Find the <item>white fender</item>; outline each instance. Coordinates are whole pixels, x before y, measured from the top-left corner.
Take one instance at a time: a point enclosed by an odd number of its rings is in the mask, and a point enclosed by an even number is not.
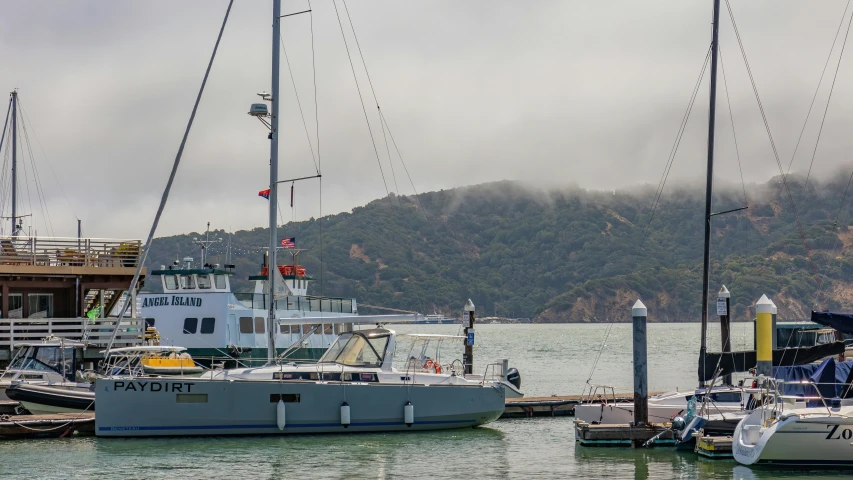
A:
[[[413,405],[408,400],[404,407],[404,423],[410,428],[414,422],[414,416]]]
[[[283,430],[286,425],[286,410],[285,403],[280,399],[277,405],[276,410],[276,415],[277,425],[279,430]]]
[[[349,403],[345,402],[341,405],[340,409],[341,425],[346,428],[351,424],[350,409]]]

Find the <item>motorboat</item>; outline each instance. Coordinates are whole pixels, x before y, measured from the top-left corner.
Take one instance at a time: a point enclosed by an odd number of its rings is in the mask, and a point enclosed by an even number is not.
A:
[[[99,376],[108,375],[113,378],[125,378],[132,379],[156,376],[190,376],[202,374],[202,368],[196,365],[183,347],[149,345],[145,346],[116,348],[109,351],[98,372],[90,371],[76,373],[76,382],[66,381],[54,383],[44,382],[14,381],[7,389],[8,398],[17,401],[32,414],[82,412],[95,410],[95,395],[93,389],[93,383]]]
[[[84,344],[62,338],[49,337],[39,342],[19,343],[7,369],[0,374],[0,400],[10,399],[6,394],[7,389],[13,382],[24,381],[35,384],[60,383],[74,379],[74,373],[77,369],[78,364],[76,349]]]
[[[210,371],[197,378],[126,379],[118,378],[100,378],[96,381],[95,398],[100,407],[96,419],[96,435],[101,436],[157,436],[377,432],[445,429],[478,426],[497,420],[504,411],[505,391],[498,376],[470,379],[452,365],[420,365],[406,358],[404,370],[393,366],[397,343],[396,332],[385,327],[342,333],[316,364],[271,364],[261,367]]]

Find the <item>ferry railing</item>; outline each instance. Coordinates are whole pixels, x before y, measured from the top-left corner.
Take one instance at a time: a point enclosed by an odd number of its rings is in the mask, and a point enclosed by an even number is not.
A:
[[[6,237],[0,237],[0,265],[58,266],[85,267],[137,267],[142,253],[142,240],[103,239],[93,238],[37,237]]]
[[[357,313],[356,304],[353,298],[320,297],[312,296],[285,296],[276,299],[276,305],[278,310],[313,312],[343,313],[350,314]],[[234,292],[235,298],[248,308],[263,309],[267,308],[267,295],[265,294]]]
[[[115,327],[116,318],[109,317],[96,319],[82,318],[48,318],[4,319],[0,320],[0,348],[14,350],[18,344],[28,342],[37,342],[49,336],[72,339],[82,341],[92,347],[106,347],[109,343]],[[143,343],[144,319],[140,318],[123,318],[116,336],[114,347],[141,345]]]

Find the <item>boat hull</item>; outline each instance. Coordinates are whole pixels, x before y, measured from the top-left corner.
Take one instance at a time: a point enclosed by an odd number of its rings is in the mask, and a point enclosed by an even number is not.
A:
[[[94,393],[85,388],[73,386],[42,385],[21,383],[10,386],[7,390],[7,395],[11,399],[17,401],[32,414],[70,413],[89,411],[94,411]]]
[[[479,426],[495,420],[503,413],[505,400],[503,388],[497,385],[449,386],[400,385],[299,381],[263,381],[183,379],[132,380],[98,379],[96,383],[96,399],[100,406],[96,418],[96,435],[115,437],[149,436],[256,435],[310,433],[341,433],[433,430]],[[345,428],[341,423],[341,407],[345,401],[350,407],[350,424]],[[405,423],[404,408],[408,401],[413,405],[414,421],[410,426]],[[279,400],[284,400],[283,419],[279,414]],[[280,429],[277,424],[283,420],[285,426]]]
[[[803,416],[793,415],[772,424],[765,429],[762,425],[762,410],[756,410],[739,423],[733,437],[733,457],[740,463],[746,465],[763,464],[786,465],[808,467],[844,467],[853,468],[853,418],[839,415],[830,416],[826,415],[826,409],[815,408],[813,414]]]

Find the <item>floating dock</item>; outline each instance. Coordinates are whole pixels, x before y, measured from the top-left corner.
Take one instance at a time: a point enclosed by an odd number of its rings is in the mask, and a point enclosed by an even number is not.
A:
[[[533,397],[511,398],[505,399],[505,411],[501,418],[520,418],[542,416],[574,416],[574,407],[580,403],[589,402],[588,396],[580,395],[571,395],[567,396]],[[628,403],[633,402],[633,393],[626,393],[614,397],[608,396],[608,403]],[[651,395],[658,395],[657,391]]]
[[[695,450],[698,455],[709,458],[732,458],[732,437],[718,437],[705,436],[697,438],[697,441]]]
[[[64,437],[75,433],[82,434],[94,434],[95,419],[94,412],[85,412],[83,413],[63,413],[40,415],[0,415],[0,437],[15,438],[56,437]]]
[[[673,446],[675,442],[674,434],[669,423],[661,424],[653,424],[641,426],[634,426],[627,424],[602,424],[594,425],[575,419],[575,429],[576,439],[582,446],[603,447],[623,447],[628,446],[641,447],[652,438],[656,439],[648,446]]]

